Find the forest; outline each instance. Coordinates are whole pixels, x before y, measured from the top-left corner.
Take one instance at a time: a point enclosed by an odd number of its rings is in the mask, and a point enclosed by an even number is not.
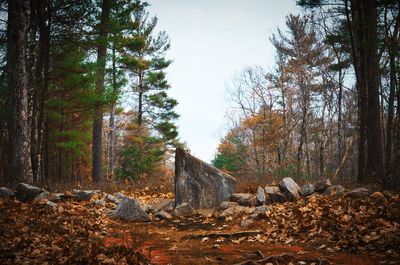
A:
[[[191,146],[179,137],[177,101],[172,95],[168,72],[175,59],[167,55],[173,42],[154,13],[149,12],[150,3],[140,0],[0,0],[0,187],[0,264],[400,264],[400,2],[395,0],[292,0],[302,12],[295,14],[287,13],[284,26],[277,27],[271,35],[264,37],[273,45],[274,61],[271,65],[244,66],[227,84],[225,93],[229,105],[225,122],[228,129],[224,131],[210,165],[191,154]]]

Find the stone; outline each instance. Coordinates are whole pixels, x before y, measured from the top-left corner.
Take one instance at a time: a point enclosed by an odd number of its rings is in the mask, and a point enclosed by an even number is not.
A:
[[[299,194],[300,188],[296,182],[291,178],[289,177],[285,177],[287,178],[283,178],[281,182],[279,183],[279,187],[283,194],[285,194],[286,197],[290,199],[299,199],[300,197],[300,192]]]
[[[315,191],[315,186],[312,184],[307,184],[303,185],[300,191],[300,194],[303,196],[307,196],[312,195]]]
[[[105,198],[106,198],[107,201],[117,204],[120,202],[120,198],[119,200],[116,196],[109,194],[107,194]]]
[[[364,188],[357,188],[345,194],[345,197],[356,198],[364,198],[370,195],[371,193],[368,189]]]
[[[253,194],[247,193],[233,193],[231,196],[230,200],[233,202],[237,202],[239,205],[244,206],[252,206],[256,204],[256,198]]]
[[[142,207],[142,208],[147,214],[154,213],[154,206],[150,204],[144,204]]]
[[[281,203],[287,201],[287,200],[286,196],[282,193],[280,191],[279,187],[271,186],[265,186],[264,189],[266,194],[267,200],[270,203]]]
[[[327,188],[331,186],[331,183],[329,179],[325,179],[320,181],[315,184],[315,191],[321,193],[323,193]]]
[[[56,209],[57,208],[57,204],[51,201],[47,201],[46,204],[54,209]]]
[[[145,222],[150,221],[150,217],[145,211],[141,209],[140,204],[137,200],[126,197],[120,201],[115,211],[112,212],[112,215],[116,218],[118,218],[132,221],[134,220],[139,221],[143,221]]]
[[[194,157],[187,153],[181,148],[177,148],[175,158],[175,205],[180,205],[184,203],[188,203],[195,209],[218,207],[222,202],[228,200],[235,191],[236,189],[236,179],[233,177],[206,163]]]
[[[220,210],[225,210],[232,207],[239,206],[239,204],[237,202],[225,201],[221,203],[219,207]]]
[[[24,183],[19,183],[17,186],[16,193],[16,197],[20,200],[24,202],[27,202],[32,201],[40,194],[45,191],[40,188]]]
[[[260,214],[264,214],[264,215],[271,210],[270,209],[268,206],[264,205],[263,206],[259,206],[254,209],[253,214],[260,215]]]
[[[197,209],[196,211],[197,215],[199,215],[204,218],[211,218],[215,213],[214,209]]]
[[[119,192],[115,193],[113,195],[118,201],[117,203],[123,199],[126,198],[128,198],[128,196],[123,194]]]
[[[163,199],[158,202],[152,205],[152,210],[150,212],[154,213],[153,214],[163,210],[165,209],[168,212],[172,211],[173,209],[174,200],[172,199]]]
[[[96,206],[105,206],[106,203],[104,199],[97,199],[93,201],[93,204]]]
[[[258,204],[262,205],[266,203],[266,198],[265,191],[260,185],[257,190],[256,198],[258,203]]]
[[[323,193],[323,194],[328,195],[343,195],[345,192],[345,188],[343,186],[339,185],[333,185],[326,188],[326,189]]]
[[[220,218],[224,218],[230,216],[236,216],[246,214],[248,215],[253,213],[255,208],[242,206],[238,205],[240,206],[231,207],[221,212],[218,216]]]
[[[100,192],[101,191],[95,190],[79,190],[73,189],[73,191],[71,191],[75,194],[75,198],[79,201],[87,201],[91,199],[93,195]]]
[[[15,192],[11,190],[6,187],[0,187],[0,197],[4,197],[2,198],[9,197],[13,197],[15,196]]]
[[[44,191],[41,193],[37,196],[36,196],[34,200],[37,201],[44,200],[48,200],[51,196],[49,192],[48,191]]]
[[[249,218],[242,220],[240,224],[240,225],[242,228],[246,228],[250,226],[254,221],[253,219]]]
[[[169,220],[173,219],[173,216],[167,212],[160,210],[162,211],[157,212],[155,215],[155,217],[157,217],[162,220]]]
[[[177,216],[178,217],[185,217],[190,216],[194,214],[194,208],[188,203],[183,203],[175,207],[173,211],[173,215]]]

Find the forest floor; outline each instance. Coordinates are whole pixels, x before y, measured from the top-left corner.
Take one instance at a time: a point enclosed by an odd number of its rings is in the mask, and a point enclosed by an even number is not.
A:
[[[0,198],[0,264],[269,264],[366,264],[400,264],[400,194],[376,193],[368,198],[351,200],[320,195],[314,195],[297,201],[271,205],[269,214],[260,217],[246,228],[240,226],[242,216],[226,219],[220,219],[207,212],[190,217],[167,220],[154,220],[150,222],[136,222],[114,219],[108,213],[110,204],[94,206],[93,201],[83,201],[67,200],[60,202],[54,207],[48,205],[46,201],[24,203],[14,199]],[[127,194],[140,200],[145,204],[172,197],[172,193],[159,193],[143,191]]]

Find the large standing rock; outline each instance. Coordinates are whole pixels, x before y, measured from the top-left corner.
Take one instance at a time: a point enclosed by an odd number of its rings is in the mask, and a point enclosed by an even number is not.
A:
[[[233,177],[194,157],[187,153],[182,148],[177,148],[175,158],[175,205],[179,205],[186,202],[196,209],[205,208],[212,208],[220,205],[221,202],[229,200],[229,199],[236,189],[236,179]]]
[[[11,190],[6,187],[0,187],[0,197],[11,197],[15,196],[15,192]]]
[[[17,185],[16,192],[16,197],[20,200],[25,202],[32,201],[40,194],[45,191],[40,188],[24,183],[20,183]]]
[[[137,200],[133,200],[127,197],[126,197],[121,200],[113,214],[114,217],[128,220],[149,221],[150,221],[150,217],[149,216],[145,211],[141,209],[140,204]]]
[[[283,178],[281,182],[279,184],[280,189],[288,198],[293,199],[299,199],[300,195],[299,193],[301,189],[298,185],[292,178],[288,177],[284,178]]]

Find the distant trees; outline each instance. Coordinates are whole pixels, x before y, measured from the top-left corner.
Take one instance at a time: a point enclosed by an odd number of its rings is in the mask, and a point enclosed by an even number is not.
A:
[[[157,20],[146,23],[145,18],[147,3],[139,1],[87,1],[0,1],[3,17],[8,17],[8,21],[0,21],[1,70],[0,75],[0,173],[1,181],[13,182],[21,181],[46,183],[50,186],[59,183],[87,181],[101,182],[105,171],[108,177],[114,178],[114,169],[124,164],[133,164],[133,160],[142,156],[147,150],[144,145],[137,148],[135,153],[120,159],[124,154],[122,146],[129,149],[133,142],[126,141],[129,130],[126,124],[132,123],[135,128],[143,127],[141,137],[155,137],[160,150],[150,167],[163,161],[168,148],[177,142],[177,129],[174,122],[178,116],[174,111],[177,102],[169,97],[166,91],[169,87],[163,70],[171,63],[163,57],[169,45],[166,33],[161,33],[158,38],[153,32]],[[134,119],[126,122],[127,117],[118,105],[120,96],[130,87],[138,93],[136,70],[142,71],[142,120]],[[143,67],[127,72],[129,60],[140,60]],[[139,173],[131,177],[141,177]]]
[[[253,131],[250,144],[242,141],[247,147],[254,145],[260,150],[264,144],[258,138],[276,145],[278,164],[270,160],[261,160],[246,154],[246,165],[265,163],[266,171],[261,171],[264,179],[289,175],[299,179],[316,178],[328,175],[337,181],[379,182],[390,188],[400,187],[398,159],[399,141],[395,141],[400,122],[399,101],[399,54],[398,50],[399,34],[399,12],[400,6],[398,1],[352,1],[348,0],[334,1],[310,1],[304,0],[297,3],[310,11],[306,16],[287,16],[287,31],[280,30],[270,38],[276,50],[276,60],[274,70],[257,79],[240,76],[241,82],[236,82],[230,92],[234,96],[234,108],[241,110],[236,114],[237,121],[228,135],[238,131],[246,132],[246,120],[255,115],[263,117],[264,108],[278,117],[282,121],[276,124],[278,133],[276,139],[268,139],[263,130]],[[216,158],[223,156],[225,152],[222,147],[227,145],[225,137],[220,144]],[[274,119],[266,115],[259,124],[267,124]],[[352,148],[355,138],[358,143],[358,148]],[[260,170],[249,175],[256,177]],[[219,164],[213,163],[218,167],[225,168]]]

